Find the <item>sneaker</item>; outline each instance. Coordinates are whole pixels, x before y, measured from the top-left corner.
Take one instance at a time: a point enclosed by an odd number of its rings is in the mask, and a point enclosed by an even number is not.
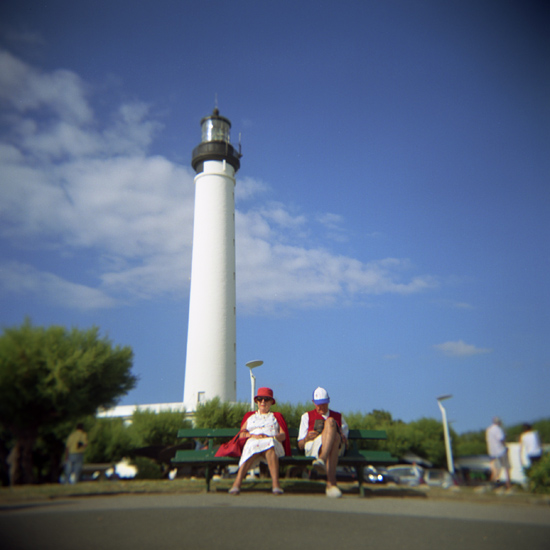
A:
[[[283,489],[279,488],[273,488],[272,491],[273,494],[276,495],[280,495],[284,494],[284,493]]]
[[[341,491],[337,486],[334,485],[326,488],[326,496],[330,498],[339,498],[343,495]]]
[[[326,465],[323,459],[318,458],[313,461],[312,465],[315,470],[319,473],[323,475],[326,475]]]
[[[240,494],[240,489],[238,488],[233,487],[227,492],[231,495],[236,496]]]

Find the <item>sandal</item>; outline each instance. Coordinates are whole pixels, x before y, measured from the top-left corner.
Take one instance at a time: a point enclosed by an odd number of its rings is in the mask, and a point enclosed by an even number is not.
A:
[[[227,492],[231,495],[236,496],[240,494],[240,489],[235,487],[233,487]]]
[[[272,491],[273,494],[276,495],[280,495],[284,494],[284,493],[283,489],[279,488],[273,488]]]

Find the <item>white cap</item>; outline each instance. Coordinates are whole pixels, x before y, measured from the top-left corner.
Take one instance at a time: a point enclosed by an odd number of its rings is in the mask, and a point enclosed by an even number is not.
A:
[[[317,405],[326,404],[330,402],[330,398],[327,391],[323,388],[319,387],[314,390],[313,395],[313,402]]]

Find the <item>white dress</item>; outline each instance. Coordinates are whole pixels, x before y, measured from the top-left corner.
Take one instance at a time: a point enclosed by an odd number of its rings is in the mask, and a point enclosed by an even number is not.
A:
[[[239,463],[239,467],[252,456],[258,453],[262,453],[267,450],[273,447],[277,456],[280,457],[285,454],[283,446],[277,439],[273,438],[280,433],[280,427],[273,413],[263,414],[256,412],[248,418],[246,424],[242,427],[254,435],[264,434],[272,437],[258,439],[254,438],[249,438],[244,446]],[[263,459],[259,455],[257,461],[253,461],[252,468]]]

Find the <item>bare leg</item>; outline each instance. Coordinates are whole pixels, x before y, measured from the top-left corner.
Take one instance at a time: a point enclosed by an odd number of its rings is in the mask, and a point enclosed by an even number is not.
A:
[[[339,454],[339,444],[335,444],[332,446],[331,453],[326,457],[327,479],[327,486],[329,487],[337,484],[336,475],[336,470],[338,462]]]
[[[500,463],[498,459],[492,459],[490,463],[491,475],[491,480],[495,485],[499,480],[500,482],[500,474],[501,470]]]
[[[509,489],[511,488],[510,471],[508,467],[505,467],[504,470],[505,472],[506,488]]]
[[[279,478],[279,461],[274,449],[273,447],[265,451],[264,455],[267,462],[270,473],[272,480],[272,485],[273,489],[280,489]]]
[[[337,423],[332,417],[329,417],[325,423],[324,429],[322,433],[322,444],[319,455],[319,458],[325,461],[327,469],[327,486],[336,485],[336,469],[338,462],[338,458],[341,441]]]
[[[238,470],[236,478],[232,487],[232,489],[240,489],[240,488],[245,477],[253,462],[257,459],[257,455],[252,455]]]

